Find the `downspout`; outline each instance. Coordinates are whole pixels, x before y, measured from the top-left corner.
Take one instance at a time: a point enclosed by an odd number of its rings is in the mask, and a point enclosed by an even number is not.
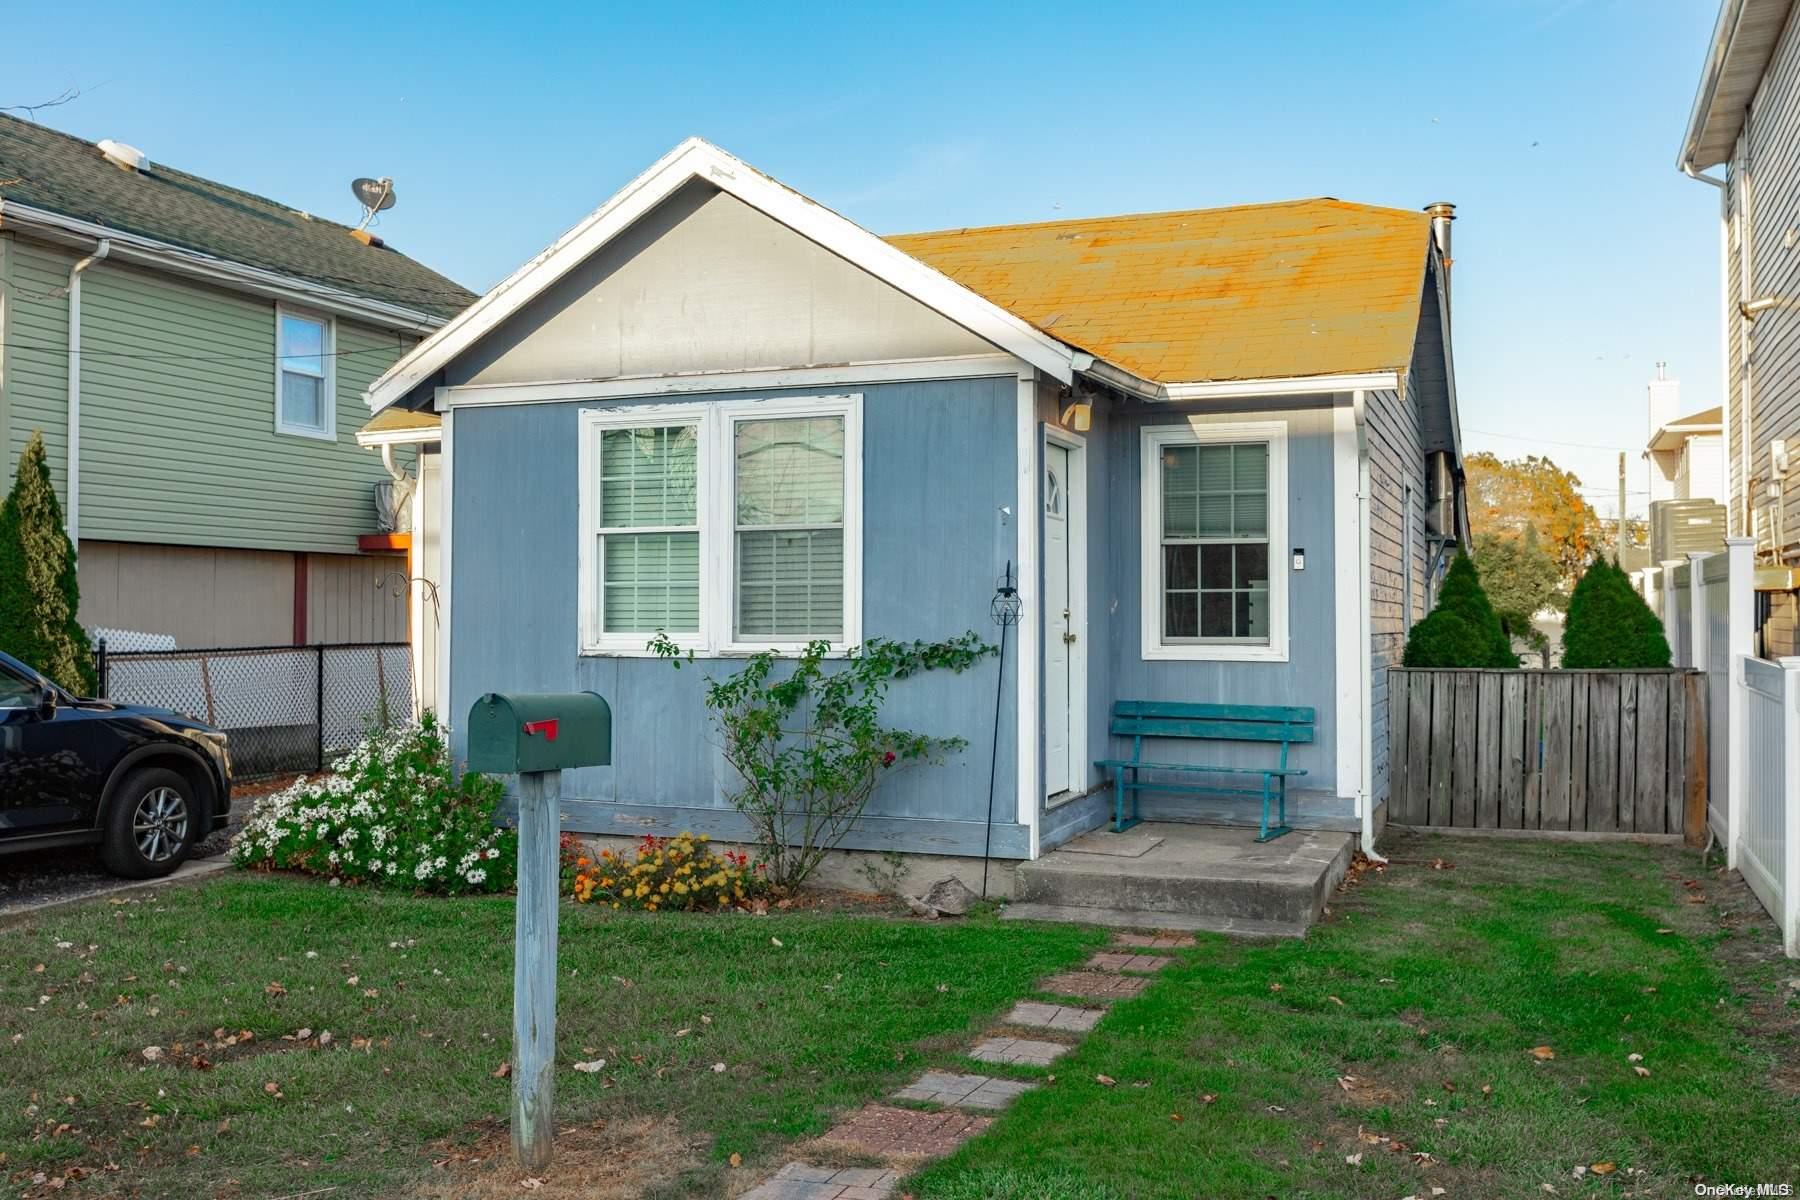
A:
[[[68,282],[67,385],[66,486],[67,508],[65,519],[67,535],[79,555],[80,450],[81,275],[91,266],[107,257],[111,248],[110,239],[98,239],[94,252],[75,263],[71,269]]]
[[[383,466],[395,482],[406,482],[411,478],[404,469],[398,465],[394,457],[394,445],[390,443],[383,443],[380,447],[380,457]]]
[[[1360,641],[1359,664],[1363,717],[1360,723],[1359,769],[1357,807],[1360,820],[1360,843],[1363,854],[1378,865],[1388,861],[1376,851],[1373,815],[1373,734],[1372,727],[1373,667],[1372,663],[1373,641],[1371,578],[1370,500],[1371,482],[1366,415],[1366,393],[1359,389],[1353,393],[1353,411],[1357,442],[1358,472],[1357,501],[1358,527],[1358,625]]]

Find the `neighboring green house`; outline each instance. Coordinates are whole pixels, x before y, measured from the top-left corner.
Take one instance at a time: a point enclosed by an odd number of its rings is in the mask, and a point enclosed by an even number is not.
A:
[[[404,537],[378,538],[375,487],[390,476],[381,461],[356,445],[364,389],[409,348],[475,297],[458,285],[357,230],[158,163],[129,146],[80,139],[0,114],[0,439],[6,487],[30,433],[43,431],[59,496],[80,552],[83,623],[95,627],[172,635],[182,647],[406,638],[406,587],[378,586],[390,571],[406,572]]]

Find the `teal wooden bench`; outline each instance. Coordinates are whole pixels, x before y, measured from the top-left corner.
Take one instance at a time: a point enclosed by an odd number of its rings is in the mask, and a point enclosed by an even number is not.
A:
[[[1260,706],[1150,701],[1119,701],[1114,704],[1111,732],[1114,736],[1132,738],[1131,758],[1096,760],[1095,766],[1112,774],[1115,803],[1114,831],[1122,831],[1139,823],[1137,793],[1148,790],[1210,795],[1261,797],[1261,820],[1257,842],[1264,842],[1292,831],[1286,824],[1285,805],[1288,778],[1306,775],[1306,769],[1288,767],[1289,746],[1314,741],[1315,709],[1308,707]],[[1279,762],[1266,768],[1148,761],[1144,758],[1145,739],[1279,742]],[[1234,787],[1223,784],[1140,779],[1140,772],[1224,775],[1234,777],[1260,776],[1260,787]],[[1278,808],[1276,823],[1270,824],[1271,800]],[[1131,818],[1125,819],[1126,794],[1131,796]]]

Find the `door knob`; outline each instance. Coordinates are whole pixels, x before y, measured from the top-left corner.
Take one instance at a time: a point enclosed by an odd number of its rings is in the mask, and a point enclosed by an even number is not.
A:
[[[1072,632],[1065,632],[1062,636],[1065,644],[1071,644],[1077,642],[1077,635]]]

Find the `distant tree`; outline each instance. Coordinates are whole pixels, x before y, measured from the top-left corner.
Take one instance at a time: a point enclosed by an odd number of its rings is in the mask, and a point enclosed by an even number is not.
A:
[[[1466,554],[1458,554],[1452,562],[1431,613],[1414,627],[1406,645],[1403,661],[1406,667],[1514,668],[1519,664],[1508,637],[1483,588],[1475,564]]]
[[[1672,655],[1660,621],[1618,565],[1602,558],[1594,561],[1581,576],[1571,596],[1563,638],[1563,667],[1571,669],[1628,669],[1669,668]]]
[[[19,460],[13,488],[0,507],[0,648],[72,691],[88,696],[96,689],[91,645],[77,618],[79,599],[75,550],[64,528],[62,513],[52,485],[41,433],[34,432]]]
[[[1465,473],[1471,532],[1476,535],[1489,534],[1515,538],[1522,537],[1526,528],[1534,528],[1543,547],[1556,562],[1564,584],[1571,584],[1585,565],[1596,556],[1603,534],[1599,518],[1580,493],[1580,479],[1543,456],[1504,460],[1483,451],[1465,457]]]
[[[1554,559],[1541,547],[1535,527],[1527,526],[1523,537],[1507,537],[1492,533],[1476,534],[1473,558],[1489,598],[1509,637],[1526,642],[1541,651],[1547,640],[1532,622],[1537,612],[1548,607],[1557,607],[1566,600],[1559,588],[1561,573]]]

